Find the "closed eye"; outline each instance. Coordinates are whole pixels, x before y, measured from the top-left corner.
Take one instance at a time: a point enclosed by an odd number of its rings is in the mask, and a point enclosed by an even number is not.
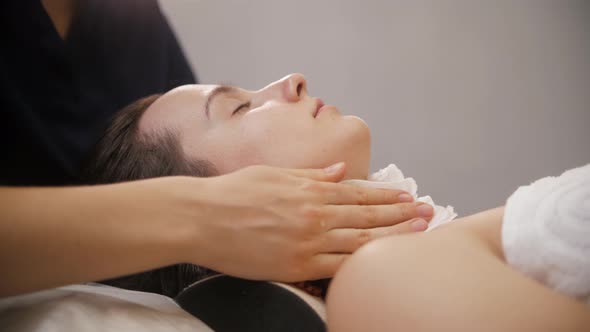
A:
[[[249,102],[242,104],[235,109],[232,113],[232,116],[240,112],[240,111],[249,109],[251,104],[252,103]]]

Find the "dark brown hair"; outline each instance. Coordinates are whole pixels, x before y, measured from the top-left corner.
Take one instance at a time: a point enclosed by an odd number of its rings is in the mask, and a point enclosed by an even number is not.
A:
[[[167,176],[181,175],[203,177],[212,176],[218,173],[208,161],[190,159],[184,154],[179,139],[179,134],[169,128],[156,130],[149,133],[143,133],[139,131],[139,122],[145,111],[162,95],[156,94],[141,99],[125,107],[114,116],[109,126],[95,148],[83,172],[83,182],[87,184],[104,184]],[[172,297],[177,295],[183,288],[198,280],[217,273],[205,268],[189,264],[180,264],[100,282],[122,288],[158,293]]]
[[[162,95],[156,94],[141,99],[125,107],[114,116],[109,126],[95,148],[85,168],[83,175],[85,182],[91,184],[104,184],[166,176],[183,175],[202,177],[211,176],[217,172],[209,162],[202,160],[191,160],[186,157],[179,142],[179,135],[169,128],[161,129],[148,133],[139,133],[139,122],[145,111]]]

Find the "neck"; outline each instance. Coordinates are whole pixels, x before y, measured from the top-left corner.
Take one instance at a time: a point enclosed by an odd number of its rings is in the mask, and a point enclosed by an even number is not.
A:
[[[62,39],[66,39],[68,34],[71,23],[76,11],[77,0],[42,0],[42,3],[46,11],[53,23],[56,30]]]
[[[368,170],[366,170],[363,172],[356,172],[347,170],[345,177],[344,176],[343,180],[367,180],[368,178]]]

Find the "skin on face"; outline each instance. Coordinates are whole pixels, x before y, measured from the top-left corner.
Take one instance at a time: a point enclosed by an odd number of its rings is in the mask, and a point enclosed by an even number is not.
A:
[[[209,160],[222,175],[250,165],[265,165],[290,168],[322,168],[340,161],[347,162],[347,178],[367,178],[370,157],[370,132],[365,122],[356,116],[343,116],[335,106],[325,104],[319,99],[308,95],[306,79],[300,74],[291,74],[257,91],[250,91],[233,87],[210,85],[185,85],[169,91],[152,104],[139,122],[140,131],[146,133],[169,129],[179,134],[183,150],[188,157]]]

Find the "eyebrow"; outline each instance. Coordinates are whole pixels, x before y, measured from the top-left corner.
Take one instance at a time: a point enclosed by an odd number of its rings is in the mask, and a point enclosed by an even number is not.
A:
[[[208,119],[209,119],[210,115],[210,106],[215,97],[221,95],[221,94],[230,93],[238,91],[238,88],[228,85],[219,85],[211,91],[207,97],[205,105],[205,112]]]

